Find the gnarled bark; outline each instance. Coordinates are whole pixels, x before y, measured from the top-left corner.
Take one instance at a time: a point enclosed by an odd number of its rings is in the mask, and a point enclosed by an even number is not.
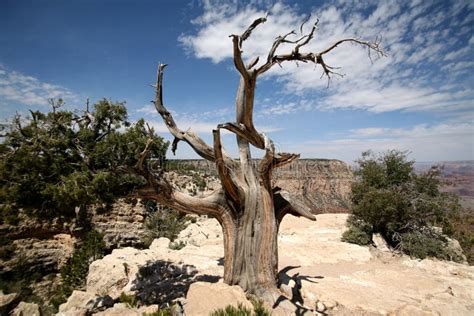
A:
[[[265,63],[257,67],[259,58],[255,58],[246,67],[242,57],[242,46],[254,29],[266,21],[266,17],[254,21],[242,35],[231,35],[233,44],[234,64],[240,75],[240,80],[236,98],[236,121],[219,124],[213,132],[214,141],[212,147],[208,145],[191,130],[183,131],[178,128],[171,114],[164,106],[162,94],[163,72],[166,65],[160,64],[158,68],[156,87],[155,107],[163,119],[171,134],[175,137],[172,150],[175,151],[179,141],[186,141],[202,158],[215,162],[222,188],[203,198],[192,197],[177,191],[156,172],[152,172],[146,164],[148,143],[135,169],[147,179],[147,185],[138,191],[138,195],[156,200],[179,211],[215,217],[223,228],[225,253],[224,264],[224,282],[239,285],[245,290],[275,302],[279,294],[276,287],[278,260],[277,235],[280,223],[285,215],[302,216],[311,220],[316,219],[304,201],[300,200],[279,188],[271,186],[272,170],[299,158],[299,154],[277,153],[272,141],[267,135],[258,132],[253,123],[253,114],[254,98],[257,78],[276,64],[289,61],[311,62],[322,67],[324,73],[329,79],[335,69],[324,62],[323,57],[342,43],[349,42],[358,44],[383,55],[379,42],[368,42],[352,38],[342,39],[321,52],[300,52],[312,40],[317,27],[317,21],[309,33],[293,40],[288,38],[295,35],[294,31],[276,38],[269,52]],[[223,128],[235,134],[239,150],[239,161],[233,160],[223,151],[220,132]],[[266,151],[258,166],[251,163],[250,145]],[[294,45],[292,52],[276,56],[276,50],[283,43]]]

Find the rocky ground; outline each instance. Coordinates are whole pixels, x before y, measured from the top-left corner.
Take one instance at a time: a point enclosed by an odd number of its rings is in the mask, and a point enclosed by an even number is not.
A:
[[[279,244],[281,289],[292,301],[273,311],[275,315],[289,314],[328,315],[474,315],[474,267],[455,263],[432,260],[415,260],[391,252],[379,243],[379,248],[359,246],[341,242],[340,237],[345,228],[346,214],[320,214],[315,222],[288,216],[282,223]],[[114,250],[111,254],[91,264],[87,282],[87,292],[75,291],[66,304],[61,305],[59,315],[82,315],[89,311],[101,315],[136,315],[157,310],[159,302],[176,302],[177,310],[189,315],[208,315],[212,310],[240,302],[247,306],[251,306],[240,288],[228,286],[222,283],[223,265],[223,251],[221,230],[214,219],[200,219],[182,231],[178,240],[187,245],[179,250],[170,250],[170,241],[164,238],[156,239],[149,249],[141,250],[126,248]],[[134,307],[118,302],[122,293],[138,298],[146,306]]]

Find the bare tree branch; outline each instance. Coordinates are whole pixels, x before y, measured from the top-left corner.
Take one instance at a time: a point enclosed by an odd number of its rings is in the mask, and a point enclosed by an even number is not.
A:
[[[165,181],[161,181],[159,185],[160,189],[159,191],[155,186],[146,186],[139,189],[134,193],[137,197],[151,199],[170,207],[178,211],[190,214],[205,215],[215,217],[219,219],[226,210],[222,190],[216,190],[209,195],[203,198],[195,197],[186,194],[173,189],[170,184]]]
[[[231,171],[232,166],[226,163],[223,158],[220,130],[218,127],[216,130],[213,130],[214,144],[214,149],[216,160],[216,164],[220,180],[225,191],[232,199],[234,201],[238,201],[239,196],[238,195],[238,189],[235,183],[232,178],[232,169]]]
[[[242,124],[231,122],[226,122],[228,123],[219,124],[218,127],[219,128],[225,129],[230,131],[234,133],[243,138],[249,142],[254,146],[258,148],[262,149],[266,148],[264,146],[263,139],[260,134],[256,134],[251,132]]]
[[[195,133],[189,129],[187,131],[183,131],[178,128],[170,112],[165,107],[163,104],[162,90],[163,72],[167,64],[160,64],[158,68],[157,76],[155,100],[153,102],[158,112],[161,116],[169,131],[175,138],[172,145],[172,151],[174,155],[180,140],[187,142],[194,150],[198,155],[209,161],[215,161],[214,150],[209,146],[199,137]],[[230,159],[226,154],[225,159],[230,161]]]
[[[244,41],[250,36],[252,31],[259,25],[266,22],[267,18],[267,16],[263,17],[261,17],[253,21],[252,23],[240,37],[239,45],[241,46],[243,42]]]
[[[342,76],[342,74],[332,71],[337,68],[327,65],[323,59],[323,55],[327,54],[341,44],[347,42],[354,43],[368,48],[368,54],[371,61],[372,61],[371,54],[372,51],[376,52],[379,56],[385,56],[385,52],[381,46],[379,37],[378,36],[374,42],[365,41],[355,38],[348,38],[340,40],[320,52],[300,53],[300,49],[307,44],[313,39],[319,20],[317,20],[309,33],[298,39],[293,41],[287,39],[288,36],[294,34],[294,31],[288,33],[283,36],[276,37],[267,57],[267,62],[261,66],[256,71],[257,75],[263,74],[276,64],[281,65],[281,63],[286,61],[305,62],[311,62],[322,66],[324,73],[329,79],[331,75],[337,75]],[[291,53],[276,55],[276,49],[283,43],[295,44],[295,46]],[[303,24],[308,20],[305,20],[300,27],[300,31],[302,31]]]
[[[278,222],[281,222],[285,215],[290,214],[299,217],[304,217],[311,220],[315,221],[316,217],[311,212],[311,208],[301,199],[296,196],[289,193],[290,192],[285,191],[278,187],[273,188],[273,193],[275,208],[275,216]]]
[[[246,68],[242,59],[240,43],[241,41],[239,36],[237,35],[231,35],[233,43],[233,51],[234,59],[233,57],[235,68],[239,71],[243,78],[247,80],[251,77],[250,76]]]
[[[283,43],[291,43],[291,42],[286,40],[287,37],[296,33],[294,31],[290,31],[290,32],[282,36],[278,36],[273,43],[271,48],[267,57],[267,63],[271,62],[273,58],[278,47]]]
[[[317,20],[314,24],[309,34],[304,36],[305,40],[300,43],[297,43],[297,44],[293,50],[295,54],[299,54],[299,49],[303,46],[309,43],[312,39],[314,35],[314,33],[317,28],[318,22],[319,24],[319,19],[317,19]],[[300,29],[302,32],[302,25]]]

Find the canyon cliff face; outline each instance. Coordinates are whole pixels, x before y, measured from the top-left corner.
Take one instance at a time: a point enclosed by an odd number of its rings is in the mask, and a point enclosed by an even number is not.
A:
[[[312,159],[300,159],[285,167],[277,170],[274,175],[274,181],[276,185],[307,200],[312,207],[314,214],[327,213],[344,213],[349,212],[350,206],[351,185],[354,181],[354,176],[350,166],[343,162],[338,160]]]

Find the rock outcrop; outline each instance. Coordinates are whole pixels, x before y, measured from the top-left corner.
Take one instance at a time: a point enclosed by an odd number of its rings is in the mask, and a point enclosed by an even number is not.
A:
[[[56,271],[63,265],[72,254],[76,240],[72,236],[72,232],[75,228],[74,223],[67,223],[58,219],[50,221],[33,218],[28,216],[23,212],[19,212],[16,225],[6,224],[0,225],[0,235],[2,236],[0,246],[0,270],[2,275],[18,268],[19,263],[26,272],[41,272],[45,274]]]
[[[90,264],[86,290],[95,295],[108,295],[117,300],[122,293],[135,296],[143,302],[150,304],[168,304],[185,295],[190,284],[199,280],[218,280],[223,272],[222,262],[223,252],[220,229],[216,219],[201,219],[195,224],[182,231],[180,239],[187,244],[182,250],[174,250],[169,248],[170,241],[164,237],[154,241],[149,249],[139,250],[130,247],[113,250],[111,254]],[[205,246],[206,254],[200,252]],[[204,232],[204,236],[199,232]]]
[[[91,209],[91,224],[93,228],[103,235],[103,238],[107,249],[112,249],[124,247],[142,247],[144,238],[146,236],[145,225],[145,220],[147,216],[147,212],[143,204],[138,201],[134,201],[134,203],[128,202],[128,203],[124,200],[118,200],[110,209],[105,212],[101,212],[100,209]]]
[[[58,316],[75,315],[86,315],[99,312],[111,307],[114,306],[114,300],[109,296],[98,296],[93,294],[89,292],[79,291],[75,290],[71,295],[66,302],[60,305],[59,308]]]

